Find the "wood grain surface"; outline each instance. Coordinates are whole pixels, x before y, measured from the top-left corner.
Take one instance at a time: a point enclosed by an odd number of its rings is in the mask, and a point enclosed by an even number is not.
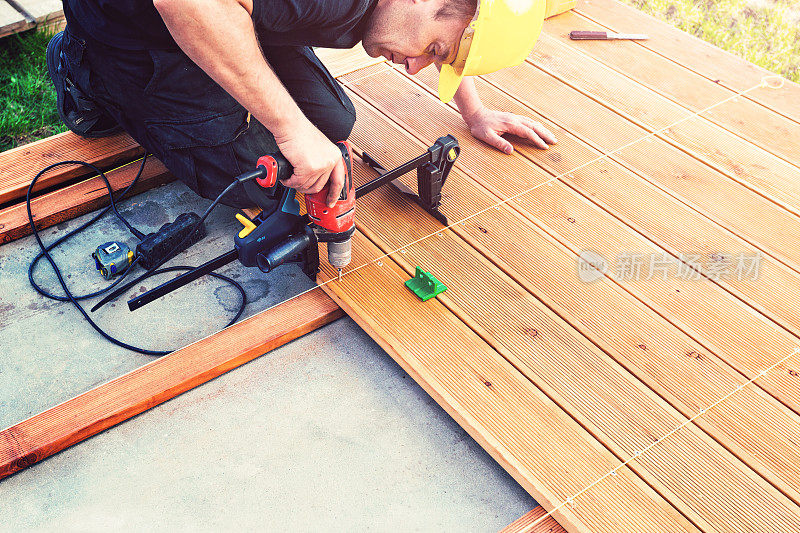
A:
[[[565,533],[564,528],[557,523],[552,517],[548,517],[543,520],[539,521],[546,512],[540,505],[533,509],[501,530],[499,533]]]
[[[101,177],[97,176],[35,198],[31,203],[32,211],[37,229],[45,228],[93,211],[109,204],[108,189]],[[26,205],[23,201],[0,211],[0,245],[33,233],[28,218]],[[149,158],[139,181],[130,194],[134,194],[173,181],[174,177],[159,160]],[[117,170],[108,172],[107,176],[113,191],[117,192],[129,186],[133,181],[140,167],[140,162],[134,162]]]
[[[28,186],[36,174],[47,166],[65,160],[85,161],[105,170],[130,161],[142,155],[144,150],[126,134],[122,133],[109,137],[97,139],[84,139],[70,132],[66,132],[0,153],[0,205],[15,201],[24,200]],[[55,168],[43,175],[37,182],[33,192],[52,188],[77,177],[91,175],[92,171],[80,165],[63,165]]]

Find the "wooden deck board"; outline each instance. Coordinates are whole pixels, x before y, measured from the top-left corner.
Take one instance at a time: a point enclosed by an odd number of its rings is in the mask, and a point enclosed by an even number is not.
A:
[[[743,59],[729,53],[615,0],[579,0],[577,6],[578,13],[613,30],[622,32],[633,31],[647,33],[651,39],[634,45],[656,52],[689,70],[696,72],[713,82],[737,92],[746,90],[760,83],[763,77],[774,74]],[[800,85],[788,81],[781,91],[760,91],[747,97],[800,123]]]
[[[580,79],[568,74],[569,83],[591,88],[593,93],[653,129],[658,129],[687,115],[686,111],[698,112],[734,96],[732,92],[646,49],[634,46],[603,47],[603,43],[585,41],[582,45],[568,38],[569,28],[602,30],[599,26],[575,14],[569,14],[549,20],[532,57],[537,64],[544,64],[547,70],[558,73],[581,72]],[[769,110],[747,98],[740,97],[701,114],[704,118],[741,137],[738,141],[715,130],[711,137],[699,137],[695,142],[699,144],[705,143],[718,149],[735,148],[743,142],[752,142],[796,165],[800,162],[800,124],[777,113]],[[746,89],[756,88],[752,93],[772,91],[757,84]],[[592,57],[603,62],[591,62]]]
[[[541,517],[547,513],[540,505],[533,509],[501,530],[500,533],[565,533],[564,528],[557,523],[551,516],[544,519]]]
[[[352,93],[359,117],[352,139],[388,166],[401,162],[442,133],[456,133],[464,149],[445,192],[444,211],[452,222],[543,181],[558,181],[451,228],[440,237],[427,238],[382,261],[410,275],[417,264],[434,271],[450,288],[439,301],[616,457],[625,457],[681,417],[693,415],[795,349],[799,328],[792,310],[798,292],[797,231],[797,165],[791,148],[762,147],[726,120],[736,112],[733,101],[723,115],[694,119],[567,176],[568,171],[698,110],[707,100],[682,101],[680,92],[665,97],[658,87],[569,47],[546,33],[544,53],[563,51],[568,70],[542,71],[529,64],[488,76],[477,84],[484,100],[505,109],[541,117],[563,141],[545,153],[516,144],[518,156],[504,157],[470,139],[457,114],[434,100],[435,74],[423,73],[417,86],[387,65],[372,66],[340,78]],[[653,448],[653,455],[632,461],[630,469],[696,526],[708,531],[785,529],[798,519],[798,456],[788,444],[800,438],[800,388],[793,360],[697,420],[697,427]],[[610,277],[593,284],[581,284],[574,272],[579,251],[594,248],[613,260],[612,252],[762,252],[762,278],[750,283],[737,280],[627,280]],[[394,251],[436,229],[436,224],[392,192],[380,191],[360,202],[359,230],[384,252]],[[361,296],[346,278],[326,286],[380,343],[390,333],[374,326],[389,300],[395,306],[396,298]],[[741,98],[750,120],[762,119],[763,145],[776,125],[796,127],[783,113]],[[537,491],[553,482],[513,472],[547,509],[556,504]],[[417,342],[421,347],[386,348],[401,361],[409,350],[441,350],[418,336],[399,340],[392,330],[396,343]],[[597,95],[602,73],[617,76],[612,87]],[[617,89],[633,90],[632,98],[603,99]],[[447,409],[461,422],[463,405]],[[576,529],[574,522],[559,520],[570,530]],[[590,489],[598,497],[606,486]],[[436,372],[419,379],[438,379]],[[709,81],[688,71],[703,84]]]
[[[486,253],[503,258],[503,251],[514,247],[513,237],[527,243],[531,249],[516,247],[513,254],[501,261],[514,267],[514,278],[527,284],[533,294],[550,296],[549,305],[559,307],[559,313],[626,364],[642,379],[689,416],[744,381],[736,369],[726,365],[721,359],[674,328],[667,327],[661,317],[653,315],[643,304],[635,305],[623,290],[603,290],[599,284],[588,286],[570,276],[577,258],[544,250],[535,235],[523,236],[532,229],[511,230],[519,223],[512,218],[494,221],[490,228],[481,215],[476,223],[485,230],[485,234],[470,222],[466,231],[456,227],[456,232],[474,240],[472,244]],[[767,475],[798,498],[792,482],[800,473],[791,464],[800,457],[781,446],[782,437],[770,435],[771,428],[782,427],[799,438],[798,417],[773,400],[748,396],[740,398],[753,410],[764,413],[754,428],[751,421],[744,425],[737,414],[742,406],[735,405],[730,412],[718,413],[711,426],[717,432],[727,433],[728,446],[750,451],[738,453],[751,464],[762,465],[766,456],[770,467],[763,467],[764,472],[779,472]],[[414,142],[386,129],[387,121],[356,100],[361,128],[357,128],[353,138],[358,142],[370,142],[370,153],[386,142],[395,146]],[[436,111],[440,106],[427,106],[420,103],[412,112],[402,106],[394,106],[393,120],[408,128],[419,117],[426,117],[417,121],[421,127],[427,122],[426,136],[433,138],[455,127],[443,112]],[[461,134],[464,153],[455,166],[466,171],[476,180],[482,180],[482,156],[491,156],[490,152]],[[569,202],[570,193],[557,194],[560,184],[533,193],[519,202],[523,212],[530,211],[533,203],[558,206]],[[398,84],[382,81],[378,74],[352,88],[379,97],[378,89],[390,93],[390,101],[421,100],[389,90]],[[458,219],[486,204],[467,193],[451,194],[454,212],[444,211]],[[604,315],[615,307],[628,318],[608,323],[599,318],[595,309],[604,309]],[[582,297],[577,299],[555,289],[565,279],[574,281],[572,292]],[[514,176],[525,176],[524,161],[520,158],[519,165],[511,165],[510,170]],[[616,334],[618,330],[648,331],[647,337]],[[394,163],[401,163],[402,155],[381,154]],[[541,208],[533,207],[540,218],[548,218]],[[506,228],[507,239],[499,236],[500,228]],[[716,290],[716,299],[724,298],[722,291]],[[786,341],[784,350],[791,351],[791,343]],[[701,361],[686,354],[699,354]],[[550,274],[560,262],[560,271]],[[562,218],[557,210],[551,216]],[[763,367],[772,361],[765,357]],[[542,261],[542,267],[536,268],[537,261]],[[361,87],[372,86],[373,91]],[[380,137],[380,141],[368,141]]]
[[[465,314],[485,329],[493,332],[493,337],[500,347],[493,345],[511,360],[519,356],[523,361],[518,366],[530,365],[549,383],[548,395],[560,396],[554,400],[560,405],[579,406],[570,412],[583,411],[582,423],[594,426],[591,431],[595,434],[605,431],[614,432],[610,428],[615,425],[625,428],[616,434],[618,438],[632,438],[642,428],[648,428],[646,434],[628,441],[633,447],[641,446],[650,435],[668,431],[675,422],[657,421],[653,416],[659,409],[647,399],[626,396],[626,400],[613,399],[612,389],[618,387],[617,392],[636,389],[637,385],[621,376],[602,354],[588,348],[578,340],[562,346],[550,345],[554,338],[565,336],[546,319],[532,312],[538,303],[518,294],[514,297],[508,296],[508,288],[489,272],[474,271],[482,263],[480,258],[467,256],[459,257],[463,249],[450,243],[449,235],[434,239],[432,243],[423,242],[409,248],[399,261],[411,261],[424,267],[435,264],[442,270],[436,275],[457,292],[447,294],[469,310]],[[412,242],[427,232],[435,230],[435,225],[425,227],[423,231],[411,231],[407,225],[400,227],[390,221],[397,220],[412,220],[419,225],[423,213],[412,208],[394,213],[395,206],[382,197],[383,193],[376,192],[378,200],[368,197],[359,205],[360,213],[369,220],[363,225],[386,239],[390,239],[386,246],[391,249],[401,246],[403,242]],[[542,269],[536,266],[537,257],[555,270],[557,260],[548,260],[547,252],[539,248],[536,238],[525,234],[527,229],[510,217],[492,212],[492,216],[482,215],[468,225],[477,224],[487,230],[489,242],[497,239],[497,231],[505,231],[510,239],[528,243],[530,250],[518,249],[512,254],[518,258],[517,275],[533,286]],[[408,139],[400,139],[390,130],[390,124],[357,103],[359,123],[352,138],[356,143],[380,137],[380,141],[371,141],[370,151],[378,146],[387,144],[399,147],[387,158],[391,164],[399,164],[404,157],[409,157],[413,150],[398,148],[413,142]],[[452,176],[450,195],[455,203],[443,210],[451,220],[456,220],[468,213],[491,204],[491,199],[476,197],[471,190],[474,186],[462,186],[459,174]],[[673,365],[685,359],[686,343],[674,343],[677,349],[671,353],[668,340],[658,339],[655,330],[648,342],[653,342],[653,358],[664,347],[661,365]],[[754,399],[753,410],[769,412],[785,422],[778,425],[792,429],[796,419],[778,404],[763,397]],[[571,281],[575,260],[565,256],[562,261],[563,267],[549,280],[532,291],[537,294],[552,292],[547,285],[557,285],[563,277]],[[435,138],[446,126],[434,110],[418,104],[414,115],[426,117],[431,124],[429,135]],[[573,365],[579,367],[589,376],[589,383],[580,383],[581,379],[575,377],[570,367],[559,369],[558,359],[566,353],[581,360]],[[728,382],[706,395],[706,405],[735,386],[737,376],[729,369]],[[392,92],[393,85],[376,79],[380,76],[370,76],[370,82],[387,90],[387,101],[396,102],[406,101]],[[769,477],[793,480],[794,474],[785,471],[790,459],[784,457],[779,461],[781,473]],[[598,294],[597,302],[613,315],[614,301],[608,295]],[[660,324],[643,323],[632,320],[627,324],[631,330],[658,329]],[[643,352],[636,344],[641,342],[640,337],[625,339],[624,350]],[[495,308],[503,310],[503,318],[497,317],[488,321],[483,313]],[[483,234],[476,229],[463,230],[458,226],[453,230],[458,234]],[[637,420],[637,414],[647,413],[634,427],[625,426],[626,422]],[[722,369],[712,367],[705,377],[720,380],[714,376]],[[633,409],[629,412],[622,408],[607,410],[610,405],[624,405]],[[574,293],[579,294],[582,283],[574,279]],[[602,393],[597,391],[596,379],[605,383]],[[627,302],[623,299],[618,311],[625,312]],[[792,490],[789,482],[779,481],[786,490]],[[480,298],[483,293],[493,295],[490,301]],[[599,320],[596,314],[585,318],[594,322]],[[465,150],[475,156],[475,151],[467,144]],[[762,429],[771,430],[774,426],[766,422]],[[481,245],[473,242],[477,250],[485,253]],[[569,298],[555,296],[554,301],[563,301]],[[728,416],[726,422],[736,421],[736,417]],[[434,255],[420,256],[421,250]],[[705,383],[702,378],[695,383],[701,386]],[[535,339],[527,332],[536,330]],[[555,359],[545,363],[552,355],[557,354]],[[752,441],[744,445],[752,450]],[[781,441],[775,438],[772,443],[779,445]],[[403,106],[398,106],[398,113],[404,110]],[[614,333],[607,332],[601,339]],[[753,442],[761,444],[757,437]],[[463,272],[468,267],[473,271]]]
[[[585,474],[598,477],[619,462],[509,363],[438,301],[432,300],[424,305],[402,285],[409,275],[389,258],[379,264],[374,262],[350,273],[338,283],[335,270],[325,265],[320,280],[331,280],[323,287],[410,375],[540,502],[556,502],[583,486]],[[623,523],[638,531],[694,530],[676,511],[632,473],[625,469],[608,487],[572,508],[562,507],[556,515],[559,522],[573,531],[616,531]],[[354,237],[353,265],[363,265],[382,255],[382,251],[358,232]],[[385,307],[390,301],[392,312],[370,313],[377,304]]]
[[[682,210],[680,215],[662,216],[662,209],[650,209],[640,206],[640,202],[650,202],[658,199],[661,194],[656,188],[647,193],[631,194],[635,202],[626,201],[617,206],[625,211],[618,215],[624,219],[634,216],[637,223],[645,226],[641,233],[675,253],[734,254],[750,249],[729,232],[713,227],[709,219],[702,220],[677,202],[667,201],[661,204],[671,210]],[[762,274],[757,283],[733,278],[719,279],[718,284],[752,304],[758,310],[796,334],[800,324],[796,310],[796,297],[800,281],[796,273],[782,264],[764,257]],[[600,130],[590,127],[601,119],[610,120],[603,115],[612,111],[589,99],[584,99],[572,89],[554,80],[546,81],[546,77],[537,79],[537,83],[553,90],[566,101],[581,101],[581,113],[577,114],[560,105],[538,100],[534,103],[523,98],[523,103],[532,105],[540,112],[558,121],[562,127],[570,130],[581,129],[580,136],[602,140],[608,137],[606,131],[624,131],[625,121],[603,123],[613,128]],[[651,151],[651,156],[638,165],[655,168],[673,164],[673,157],[680,157],[682,152],[672,152],[669,146],[655,140],[635,145]],[[486,77],[509,92],[523,91],[526,85],[510,74],[499,73]],[[781,241],[776,238],[774,246],[780,248],[784,256],[793,249],[797,240]],[[588,175],[583,182],[595,185],[603,181]],[[621,251],[637,251],[641,248],[623,246],[615,249],[615,254]],[[650,171],[638,168],[639,175],[650,176]],[[608,183],[609,190],[616,189],[615,183]],[[621,146],[616,141],[609,141],[616,146]],[[686,221],[677,225],[676,220]],[[696,187],[704,186],[700,182]],[[697,228],[705,226],[702,231]]]
[[[674,304],[660,314],[669,318],[685,318],[686,322],[693,324],[697,302],[716,302],[702,307],[704,313],[720,306],[723,314],[710,314],[721,319],[725,316],[743,317],[750,325],[739,329],[726,335],[714,328],[712,338],[719,343],[719,338],[731,340],[718,351],[727,357],[742,354],[731,363],[738,369],[759,369],[769,365],[773,353],[791,351],[794,341],[776,326],[766,329],[763,321],[751,315],[743,303],[720,297],[721,291],[707,284],[676,280],[672,283],[661,285],[645,282],[634,285],[645,287],[646,300]],[[611,259],[612,253],[627,249],[644,252],[657,252],[653,245],[631,235],[628,241],[618,242],[594,239],[594,228],[587,230],[587,225],[599,217],[596,227],[601,231],[610,224],[609,219],[586,203],[585,197],[562,187],[561,183],[554,183],[552,187],[541,189],[519,199],[523,211],[530,220],[551,233],[559,242],[570,243],[601,252]],[[411,110],[398,105],[393,108],[393,119],[435,136],[450,131],[456,132],[468,148],[457,164],[460,168],[467,168],[476,179],[482,179],[500,198],[512,194],[521,187],[516,184],[506,185],[502,182],[484,178],[486,166],[484,160],[493,156],[490,149],[472,140],[454,112],[447,113],[439,111],[439,106],[421,104]],[[573,146],[565,131],[553,130],[562,138],[560,144],[544,153],[518,146],[518,150],[539,164],[545,161],[555,164],[554,160],[569,162],[590,161],[601,154],[596,151],[575,159],[577,153],[582,154],[577,146]],[[380,83],[380,75],[374,75],[352,87],[362,94],[380,95],[383,91],[391,91],[393,99],[400,101],[413,100],[423,102],[420,91],[408,85],[397,85],[396,80]],[[741,332],[756,333],[772,330],[774,341],[768,342],[762,358],[754,357],[752,348],[741,350]],[[781,399],[800,409],[796,399],[800,395],[797,380],[789,379],[777,391]],[[478,80],[479,91],[486,100],[516,112],[526,112],[521,106],[514,107],[509,99],[496,99],[497,93],[486,92],[492,89]],[[502,160],[503,167],[516,176],[525,176],[529,167],[524,159],[514,156]],[[614,183],[615,167],[596,164],[581,183],[599,181],[598,175],[610,174],[609,182]],[[529,183],[534,184],[549,178],[542,176]],[[692,298],[694,305],[687,307],[685,298]],[[567,176],[561,180],[567,184],[574,181]],[[571,168],[556,167],[553,173]],[[696,350],[686,345],[686,353]]]
[[[759,130],[757,116],[770,114],[774,119],[786,122],[784,118],[744,98],[716,108],[699,118],[690,115],[725,99],[729,95],[718,95],[711,101],[704,101],[699,106],[683,107],[664,98],[663,93],[649,88],[599,62],[599,58],[590,58],[577,49],[573,41],[544,35],[532,57],[535,64],[589,96],[618,112],[624,113],[629,120],[648,131],[655,131],[689,117],[686,121],[673,126],[658,137],[711,166],[717,173],[694,163],[681,173],[673,171],[670,175],[685,178],[721,174],[728,176],[730,180],[710,180],[724,187],[733,188],[731,181],[742,184],[774,201],[782,201],[796,214],[800,211],[794,197],[799,187],[800,168],[766,151],[772,146],[786,144],[776,140],[795,134],[778,125],[762,125],[764,131]],[[691,80],[681,79],[678,86],[698,94],[709,94],[706,87],[692,85]],[[783,199],[776,191],[792,192],[792,197]],[[728,216],[726,223],[735,225],[736,219]],[[736,128],[726,128],[726,123],[735,122]],[[615,57],[622,54],[603,54],[605,62],[608,55]],[[752,178],[766,175],[757,183]],[[631,63],[624,56],[621,63]],[[656,65],[655,72],[662,72]]]

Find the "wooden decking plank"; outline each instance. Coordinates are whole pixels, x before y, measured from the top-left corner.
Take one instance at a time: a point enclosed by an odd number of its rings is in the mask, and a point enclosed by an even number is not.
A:
[[[565,51],[579,50],[637,82],[644,84],[683,108],[697,112],[728,99],[736,94],[640,46],[632,44],[610,48],[586,45],[589,41],[579,44],[568,37],[570,29],[603,30],[601,26],[575,14],[566,14],[547,23],[545,31],[537,44],[534,56],[544,54],[557,57],[572,66],[576,54],[569,53],[561,57]],[[701,115],[710,121],[767,150],[796,164],[800,161],[800,140],[793,139],[800,136],[800,124],[789,119],[747,98],[740,97]],[[634,83],[630,83],[630,88],[624,95],[632,99],[627,108],[614,104],[621,109],[631,109],[630,114],[635,117],[642,104],[635,101],[642,90]],[[575,68],[582,72],[587,70],[586,63],[582,61]],[[608,89],[611,94],[617,94],[618,89],[613,82]],[[767,88],[756,88],[754,93],[774,90]],[[710,140],[721,147],[725,144],[713,138]],[[658,110],[671,112],[670,107]]]
[[[36,173],[53,163],[66,160],[86,161],[104,170],[129,161],[142,155],[144,151],[137,143],[126,134],[122,133],[109,137],[98,139],[86,139],[78,136],[71,132],[66,132],[0,153],[0,205],[17,200],[24,199],[29,185]],[[38,180],[34,192],[53,187],[77,177],[92,174],[91,170],[79,165],[64,165],[53,169]]]
[[[621,32],[634,31],[646,33],[650,36],[650,40],[636,44],[655,52],[701,75],[714,82],[738,92],[757,85],[763,77],[775,75],[773,73],[675,28],[670,25],[614,0],[578,0],[577,12],[610,29]],[[761,91],[748,97],[800,123],[800,85],[787,81],[783,91]]]
[[[675,278],[668,283],[652,283],[647,280],[619,280],[639,299],[748,377],[752,377],[775,361],[775,354],[791,352],[797,339],[778,326],[753,313],[747,305],[728,296],[711,284]],[[583,249],[597,250],[610,260],[622,251],[656,253],[662,251],[648,241],[625,229],[620,223],[586,202],[586,197],[564,188],[557,182],[551,187],[542,188],[517,200],[526,216],[578,254]],[[454,113],[445,114],[428,105],[423,113],[416,107],[411,110],[399,106],[393,109],[394,120],[414,125],[417,131],[456,132],[468,148],[458,164],[474,169],[473,175],[480,180],[485,169],[484,159],[492,158],[492,150],[472,139],[462,122]],[[581,164],[596,159],[601,153],[584,146],[566,131],[535,114],[559,137],[560,143],[544,153],[517,143],[517,151],[555,176],[559,175]],[[630,204],[628,189],[616,185],[626,172],[615,165],[597,161],[591,167],[560,178],[565,184],[578,185],[596,196],[610,194],[606,189],[620,194],[620,204]],[[800,413],[800,383],[791,364],[772,377],[765,387],[777,398]],[[390,92],[397,101],[424,101],[420,92],[394,83],[379,83],[379,74],[356,84],[362,94],[380,95],[382,91]],[[478,89],[486,105],[522,114],[532,114],[531,110],[505,96],[481,80],[476,81]],[[524,190],[523,182],[485,181],[502,198]],[[531,169],[521,160],[513,156],[502,161],[503,166],[518,176],[530,175]],[[415,77],[429,84],[435,84],[435,72],[425,72]],[[676,231],[673,218],[664,223],[665,231]],[[752,339],[759,348],[742,344],[742,338]],[[608,237],[599,240],[596,232],[609,233]],[[645,215],[659,212],[659,208],[644,211]],[[529,185],[552,178],[544,176]],[[696,349],[686,346],[684,353],[690,353]],[[699,316],[709,317],[709,321],[698,321]],[[590,188],[597,181],[599,189]],[[429,115],[437,117],[431,122]]]
[[[10,475],[189,390],[340,317],[343,313],[335,303],[319,289],[304,294],[293,300],[267,310],[157,360],[10,427],[0,432],[0,479]]]
[[[31,203],[33,215],[38,229],[46,228],[87,213],[109,204],[108,191],[101,177],[96,176],[33,199]],[[0,210],[0,245],[31,234],[25,202]],[[173,180],[174,178],[159,160],[149,158],[139,181],[130,194],[135,194]],[[141,166],[139,162],[134,162],[106,174],[114,191],[120,191],[131,184]]]
[[[351,49],[340,49],[318,48],[314,50],[316,55],[325,65],[334,77],[338,77],[371,65],[381,63],[385,61],[384,57],[373,58],[367,55],[360,43]]]
[[[22,31],[34,25],[29,21],[18,11],[4,0],[0,0],[0,38]]]
[[[509,360],[517,356],[524,362],[516,364],[528,365],[540,379],[535,382],[561,406],[572,405],[576,411],[588,410],[576,419],[590,426],[590,431],[596,435],[602,434],[615,435],[614,425],[625,426],[626,422],[636,420],[637,414],[648,412],[652,417],[660,409],[647,402],[653,401],[645,391],[637,390],[637,385],[618,376],[608,365],[608,361],[597,360],[597,353],[581,355],[580,341],[568,348],[547,345],[551,338],[559,336],[546,324],[546,320],[532,315],[535,302],[521,303],[522,296],[509,299],[507,292],[490,273],[475,270],[481,263],[480,259],[458,256],[464,252],[455,245],[450,245],[450,238],[446,237],[434,239],[429,245],[424,242],[408,248],[398,261],[412,263],[405,265],[408,272],[413,272],[411,264],[430,265],[438,261],[445,262],[436,273],[451,289],[444,298],[452,298],[469,311],[468,315],[488,331],[492,331],[492,336],[505,347],[513,347],[513,354]],[[419,220],[423,212],[416,214],[407,210],[394,213],[389,201],[384,199],[373,206],[371,198],[366,198],[359,206],[362,218],[368,220],[363,224],[388,241],[387,246],[391,249],[402,246],[403,242],[412,242],[428,231],[434,231],[435,227],[409,233],[407,226],[398,227],[390,221],[399,220]],[[475,185],[460,186],[460,180],[451,174],[451,183],[448,197],[458,204],[446,210],[446,214],[453,220],[468,213],[486,206],[487,199],[474,196],[470,192]],[[536,257],[545,253],[535,245],[533,236],[527,238],[526,232],[515,227],[521,224],[506,216],[491,223],[492,228],[505,228],[512,238],[530,245],[530,251],[514,250],[514,254],[524,257],[521,261],[535,271]],[[370,131],[361,133],[358,126],[353,138],[357,141],[380,138],[382,144],[393,138],[384,124],[377,126],[380,120],[359,104],[358,111],[363,118],[361,124],[369,125]],[[557,359],[575,357],[581,361],[573,365],[582,369],[580,374],[593,376],[587,384],[581,384],[581,378],[574,375],[573,369],[567,369],[559,378],[558,361],[546,363],[553,353]],[[598,379],[605,383],[603,392],[597,394],[609,405],[626,405],[618,414],[606,411],[594,401],[593,394]],[[736,380],[732,381],[709,394],[704,391],[693,391],[708,398],[706,405],[736,387]],[[637,422],[637,427],[645,427],[651,436],[660,434],[658,427],[668,427],[672,422],[659,424],[649,419]],[[427,117],[437,124],[442,121],[434,112],[418,103],[415,112]],[[564,256],[561,262],[567,264],[555,275],[563,277],[565,270],[570,275],[574,267],[574,260]],[[616,432],[616,438],[620,440],[631,437],[638,431],[634,428],[627,427],[621,432]],[[391,91],[387,83],[374,82],[386,89],[386,98],[390,101],[404,101]],[[525,346],[530,340],[525,330],[536,330],[537,347]],[[626,326],[620,326],[622,330],[641,330],[645,325],[634,320]],[[495,317],[489,320],[483,314],[493,309],[503,309],[503,318]],[[625,401],[613,399],[614,390],[631,392]],[[796,434],[800,429],[795,418],[779,424],[791,430],[793,423]],[[396,159],[402,159],[408,155],[394,152],[389,158],[392,163],[400,163]],[[766,402],[767,412],[773,413],[781,407],[777,404]],[[396,147],[408,144],[408,140],[392,140],[389,144]],[[502,168],[502,172],[496,168],[492,175],[501,176],[514,169]],[[730,473],[722,477],[721,487],[725,485],[735,474]],[[426,246],[432,248],[425,257],[417,256]],[[622,314],[631,303],[624,300],[619,310]],[[610,301],[606,301],[605,308],[610,312],[614,305],[612,297]],[[491,294],[490,302],[481,301],[481,294]],[[754,407],[757,412],[763,411],[761,403],[757,400]],[[479,216],[475,223],[484,224],[485,216]],[[553,269],[558,260],[551,259],[547,262]],[[692,448],[692,444],[682,443],[684,449]],[[453,230],[459,233],[465,231],[456,226]],[[775,427],[767,423],[766,428],[770,431]],[[573,299],[581,299],[577,290]],[[637,394],[644,393],[646,397],[638,399]],[[621,412],[632,406],[633,412]],[[602,417],[602,421],[593,419],[593,415]],[[703,380],[698,380],[699,387],[703,387]],[[648,438],[642,435],[639,444]],[[718,461],[717,468],[725,468]],[[548,282],[559,283],[557,278]],[[791,479],[791,474],[781,473]],[[547,380],[546,386],[539,380]],[[439,132],[431,132],[434,137]],[[626,453],[634,453],[629,448]],[[568,409],[574,416],[575,411]],[[783,412],[785,421],[787,412]],[[704,452],[695,452],[701,456]],[[536,287],[536,292],[543,289]],[[569,389],[569,393],[561,392]],[[474,294],[477,289],[480,294]]]
[[[438,403],[546,508],[551,509],[617,464],[618,460],[601,446],[546,396],[436,299],[423,303],[402,285],[409,275],[389,258],[358,268],[383,254],[360,233],[355,233],[353,245],[353,269],[338,283],[335,270],[325,265],[319,280],[329,282],[323,287]],[[676,511],[629,470],[625,470],[573,507],[564,506],[556,514],[556,519],[570,531],[618,531],[621,523],[635,531],[673,531],[694,529]]]
[[[501,530],[499,533],[565,533],[565,531],[552,517],[548,517],[540,521],[541,517],[547,512],[540,506],[538,506],[533,509]]]
[[[38,23],[45,22],[56,18],[63,17],[63,5],[61,0],[15,0],[24,10],[36,19]]]
[[[658,188],[651,188],[652,192],[636,196],[638,201],[660,201],[664,208],[671,210],[680,209],[683,213],[677,220],[691,220],[691,225],[686,223],[676,227],[674,218],[668,218],[657,211],[645,211],[637,204],[626,201],[617,206],[621,211],[614,213],[623,220],[636,220],[630,227],[647,228],[641,230],[647,237],[674,253],[722,253],[735,254],[750,249],[722,227],[694,214],[680,203],[670,201]],[[764,259],[759,284],[733,279],[721,279],[716,282],[795,334],[800,333],[800,319],[797,315],[793,292],[800,282],[795,272],[779,262]],[[549,102],[537,100],[535,104],[524,98],[524,104],[534,105],[537,110],[571,131],[578,130],[582,140],[588,137],[595,142],[608,143],[606,131],[624,131],[625,125],[621,123],[616,127],[615,122],[606,115],[610,110],[585,97],[571,88],[554,80],[550,83],[545,78],[537,78],[536,83],[544,90],[553,89],[554,94],[548,94]],[[637,170],[640,175],[649,178],[674,164],[673,158],[680,157],[681,152],[674,153],[670,147],[656,140],[651,143],[641,142],[622,151],[622,155],[612,157]],[[512,93],[525,94],[525,84],[511,75],[487,76],[497,86]],[[580,101],[581,114],[577,114],[559,103],[566,101]],[[636,165],[629,160],[629,154],[652,150],[650,158],[636,159]],[[784,258],[796,248],[786,243],[781,243]],[[586,177],[581,185],[596,186],[599,180]],[[711,233],[699,232],[698,227],[706,226]]]
[[[800,168],[767,151],[780,151],[784,145],[790,145],[796,141],[784,142],[785,137],[800,136],[800,125],[795,125],[797,132],[773,123],[775,118],[787,120],[750,101],[739,98],[696,117],[690,114],[723,101],[724,97],[717,98],[704,107],[674,102],[592,57],[585,54],[569,41],[543,35],[532,57],[537,66],[595,100],[614,110],[649,132],[659,131],[668,126],[672,127],[657,135],[736,181],[774,201],[790,200],[782,204],[796,214],[800,212],[800,205],[795,199],[800,189],[797,178],[800,174]],[[736,123],[736,130],[725,129],[727,123]],[[697,93],[708,94],[711,92],[694,87]],[[766,191],[760,189],[760,183],[767,183]]]

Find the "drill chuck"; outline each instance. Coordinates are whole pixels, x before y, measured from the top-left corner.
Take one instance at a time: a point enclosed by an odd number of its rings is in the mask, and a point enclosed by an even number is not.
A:
[[[334,267],[338,269],[346,267],[351,262],[351,238],[347,238],[346,240],[335,242],[328,242],[327,246],[329,263]]]

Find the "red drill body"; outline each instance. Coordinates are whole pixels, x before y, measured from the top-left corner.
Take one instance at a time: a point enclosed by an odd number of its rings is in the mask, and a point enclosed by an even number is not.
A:
[[[355,228],[355,212],[356,194],[352,174],[352,152],[348,141],[341,141],[336,144],[342,152],[345,180],[335,207],[328,207],[327,200],[330,187],[330,180],[320,192],[305,195],[306,209],[316,235],[320,241],[328,243],[328,256],[330,264],[340,270],[350,262],[351,237]],[[264,188],[274,187],[278,180],[284,181],[291,177],[293,170],[290,163],[280,154],[273,154],[260,157],[256,165],[266,167],[267,175],[256,180]]]

